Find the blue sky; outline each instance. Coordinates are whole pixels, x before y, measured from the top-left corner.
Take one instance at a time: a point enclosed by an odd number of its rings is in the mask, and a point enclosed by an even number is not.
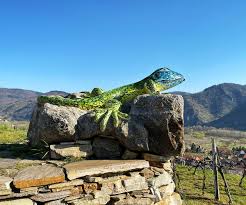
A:
[[[165,66],[183,74],[186,78],[186,82],[174,89],[189,92],[198,92],[211,85],[226,82],[232,82],[246,85],[246,0],[233,1],[229,0],[143,0],[19,0],[0,0],[0,87],[31,89],[39,91],[62,90],[69,92],[87,90],[97,87],[109,89],[137,81],[152,73],[157,68]]]

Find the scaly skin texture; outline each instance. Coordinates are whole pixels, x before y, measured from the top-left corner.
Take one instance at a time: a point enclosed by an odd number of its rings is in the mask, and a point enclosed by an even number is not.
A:
[[[100,123],[100,127],[101,131],[105,131],[110,116],[112,116],[115,128],[119,125],[121,119],[127,119],[128,117],[127,113],[122,113],[120,110],[121,105],[127,102],[131,101],[139,95],[146,94],[157,94],[161,92],[177,85],[184,81],[184,77],[180,74],[173,71],[167,68],[160,68],[144,79],[138,82],[124,86],[104,92],[99,88],[94,88],[91,93],[87,97],[80,99],[73,99],[65,98],[58,96],[42,96],[38,97],[38,103],[50,103],[55,105],[70,106],[77,107],[83,110],[95,110],[95,121]]]

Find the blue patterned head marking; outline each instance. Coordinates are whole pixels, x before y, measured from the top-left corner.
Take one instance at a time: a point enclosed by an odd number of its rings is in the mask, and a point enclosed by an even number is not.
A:
[[[166,86],[169,88],[173,87],[181,83],[185,80],[183,76],[180,74],[169,69],[170,68],[162,68],[158,69],[150,75],[150,78],[154,81],[162,84]]]

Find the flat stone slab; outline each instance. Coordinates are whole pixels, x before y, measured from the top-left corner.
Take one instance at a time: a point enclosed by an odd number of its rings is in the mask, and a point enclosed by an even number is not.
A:
[[[156,205],[182,205],[182,200],[179,194],[177,193],[173,193],[171,196],[167,196],[160,201],[161,202],[156,203]]]
[[[31,197],[32,200],[40,202],[45,202],[55,200],[62,199],[70,195],[71,193],[71,191],[69,190],[65,190],[67,191],[55,192],[40,194],[38,194],[34,196]]]
[[[59,168],[52,165],[41,165],[37,166],[34,166],[28,167],[19,172],[14,178],[13,183],[16,188],[26,188],[35,186],[39,186],[52,184],[57,183],[64,182],[65,178],[65,176],[62,168]]]
[[[162,198],[166,198],[164,197],[169,196],[173,194],[175,190],[175,183],[171,183],[165,186],[160,187],[159,190]]]
[[[170,161],[170,157],[161,156],[147,153],[144,153],[143,156],[144,160],[156,162],[166,162]]]
[[[14,180],[12,178],[3,176],[0,176],[0,196],[7,195],[11,193],[12,192],[10,187],[10,183]]]
[[[74,157],[78,158],[91,156],[93,153],[91,144],[79,145],[75,145],[65,144],[59,145],[59,144],[57,145],[50,145],[51,157],[53,159],[61,159],[65,157]]]
[[[148,180],[149,184],[150,184],[155,187],[157,188],[162,186],[167,185],[173,182],[172,178],[165,170],[163,173],[156,177],[152,178]]]
[[[137,176],[130,177],[126,179],[113,181],[109,182],[102,183],[102,189],[101,187],[102,192],[106,193],[110,195],[122,194],[123,193],[139,190],[143,190],[148,189],[148,185],[146,181],[145,182],[145,178],[139,175],[135,175]]]
[[[29,188],[24,188],[20,189],[20,193],[24,193],[33,192],[35,194],[39,193],[38,192],[38,187],[27,187]]]
[[[94,175],[109,173],[121,172],[126,171],[137,169],[140,169],[149,167],[149,162],[144,160],[86,160],[88,161],[83,161],[66,164],[64,167],[66,170],[67,176],[69,180],[71,180],[89,175],[89,176]]]
[[[0,201],[5,200],[10,200],[15,198],[19,198],[28,197],[35,195],[37,193],[34,191],[27,191],[29,192],[16,193],[12,192],[11,194],[3,196],[0,196]]]
[[[27,198],[22,198],[24,199],[17,199],[13,200],[5,201],[0,202],[0,205],[34,205],[33,201]]]
[[[0,158],[0,169],[14,168],[16,165],[20,160],[18,159],[4,158]]]
[[[78,199],[71,201],[71,204],[74,205],[103,205],[107,204],[110,200],[110,196],[109,195],[105,195],[94,199],[88,199],[84,198]]]
[[[130,197],[126,199],[122,199],[114,203],[116,205],[152,205],[154,204],[153,200],[152,200],[149,198],[136,198]]]
[[[70,181],[56,184],[49,185],[49,189],[55,189],[67,187],[74,186],[78,186],[83,184],[85,182],[81,179],[77,179],[77,180]]]
[[[52,201],[44,203],[44,205],[66,205],[65,201],[64,203],[63,200],[54,200],[56,201]]]

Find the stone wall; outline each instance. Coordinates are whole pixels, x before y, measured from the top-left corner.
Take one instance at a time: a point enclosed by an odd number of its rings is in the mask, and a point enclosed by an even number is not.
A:
[[[62,205],[66,204],[79,205],[96,205],[101,204],[114,205],[181,205],[182,201],[179,194],[175,193],[175,185],[172,178],[172,169],[170,160],[172,156],[181,155],[184,149],[183,98],[178,95],[165,94],[156,96],[146,95],[138,96],[133,102],[123,106],[121,110],[129,114],[129,120],[123,120],[118,127],[114,127],[111,118],[105,131],[101,132],[98,125],[94,120],[94,112],[81,110],[77,108],[52,105],[47,103],[37,105],[33,113],[28,132],[30,146],[40,146],[43,140],[49,145],[49,159],[33,166],[28,167],[16,173],[14,177],[0,176],[0,205]],[[67,159],[72,159],[78,162],[66,163]]]
[[[87,160],[69,163],[66,164],[47,162],[25,168],[20,171],[12,178],[5,176],[0,176],[0,205],[63,205],[67,204],[76,205],[96,205],[100,204],[115,205],[151,205],[155,204],[164,205],[178,205],[183,203],[178,193],[174,193],[175,185],[172,178],[172,169],[170,161],[165,161],[163,157],[155,155],[147,154],[145,158],[153,161],[141,160]]]

